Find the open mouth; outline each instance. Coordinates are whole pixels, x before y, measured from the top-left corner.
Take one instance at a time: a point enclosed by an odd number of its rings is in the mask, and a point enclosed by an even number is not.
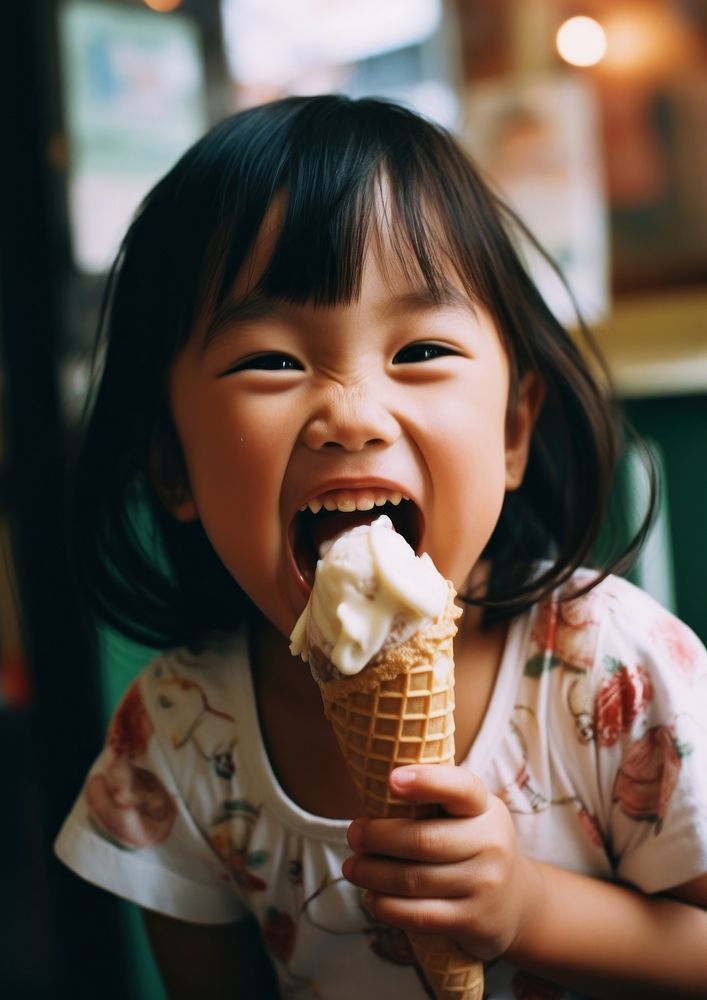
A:
[[[417,553],[422,538],[423,522],[421,511],[413,501],[403,497],[399,502],[386,501],[365,510],[357,509],[343,510],[338,507],[330,510],[322,506],[316,513],[308,507],[298,513],[290,527],[290,541],[296,565],[304,580],[311,586],[313,582],[320,546],[325,542],[348,530],[363,524],[369,524],[385,513],[390,518],[396,531],[402,535]]]

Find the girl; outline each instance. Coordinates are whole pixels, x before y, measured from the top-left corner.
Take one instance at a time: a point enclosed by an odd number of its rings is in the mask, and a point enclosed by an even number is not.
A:
[[[130,687],[110,724],[106,745],[58,839],[57,852],[80,875],[139,904],[169,993],[174,997],[424,997],[426,990],[411,960],[404,929],[445,933],[486,962],[486,989],[491,997],[707,995],[707,735],[704,722],[707,658],[695,635],[626,581],[584,569],[604,522],[617,449],[612,413],[581,355],[543,303],[514,250],[511,218],[447,133],[391,103],[327,96],[283,100],[229,118],[196,144],[148,196],[125,239],[111,278],[104,316],[105,358],[78,474],[76,534],[83,580],[101,618],[133,638],[165,649]],[[458,767],[402,767],[389,776],[395,794],[444,806],[444,818],[418,821],[354,819],[361,811],[308,671],[288,653],[287,636],[307,600],[320,542],[384,510],[417,551],[428,551],[466,607],[456,642]]]

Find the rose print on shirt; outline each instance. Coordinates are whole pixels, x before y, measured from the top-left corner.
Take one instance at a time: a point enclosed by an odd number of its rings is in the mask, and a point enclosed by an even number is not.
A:
[[[599,597],[594,591],[570,601],[549,600],[539,606],[531,634],[531,648],[536,652],[528,660],[525,669],[526,676],[539,676],[543,670],[561,666],[577,670],[587,670],[593,665],[599,626]]]
[[[85,797],[90,816],[97,831],[122,848],[133,849],[145,847],[159,842],[167,836],[176,817],[176,808],[173,800],[160,780],[148,770],[134,765],[124,757],[117,757],[104,771],[89,778],[85,790]]]
[[[702,653],[699,642],[694,634],[687,626],[672,615],[665,613],[658,618],[651,629],[651,636],[655,643],[665,650],[667,664],[677,673],[689,682],[694,679]]]
[[[106,746],[110,754],[110,760],[105,768],[89,777],[84,790],[84,796],[89,816],[97,832],[122,848],[132,850],[158,843],[168,835],[177,815],[174,800],[158,777],[147,769],[136,765],[135,761],[146,753],[153,733],[153,726],[143,703],[140,687],[136,680],[127,690],[112,720],[106,739]]]
[[[635,820],[655,823],[658,834],[668,810],[669,803],[678,780],[681,767],[681,758],[690,752],[690,748],[678,743],[671,728],[664,726],[655,726],[647,731],[641,738],[629,744],[625,752],[614,784],[613,799],[627,816]]]
[[[622,733],[630,732],[636,719],[648,706],[652,698],[652,685],[647,671],[641,666],[630,669],[617,660],[607,656],[605,664],[608,676],[603,682],[596,699],[594,709],[594,729],[599,746],[611,747],[616,743]]]
[[[112,720],[106,738],[106,742],[116,756],[131,759],[142,756],[146,751],[154,729],[142,699],[139,685],[136,680],[128,687]]]

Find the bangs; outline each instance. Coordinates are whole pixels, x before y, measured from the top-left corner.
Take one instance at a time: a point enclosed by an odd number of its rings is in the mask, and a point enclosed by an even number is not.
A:
[[[375,248],[383,265],[396,264],[411,282],[424,283],[435,300],[443,301],[452,270],[472,300],[487,303],[492,299],[488,276],[483,273],[484,247],[491,243],[484,218],[469,226],[469,205],[478,204],[473,170],[444,131],[395,105],[377,101],[353,102],[337,97],[304,104],[300,112],[283,123],[281,134],[271,138],[267,153],[256,161],[254,149],[237,171],[238,197],[226,213],[206,267],[211,308],[217,310],[232,292],[237,276],[248,263],[270,223],[276,230],[267,261],[251,285],[269,298],[297,303],[312,302],[321,307],[345,305],[359,298],[367,252]],[[243,171],[249,179],[249,190],[243,191]]]

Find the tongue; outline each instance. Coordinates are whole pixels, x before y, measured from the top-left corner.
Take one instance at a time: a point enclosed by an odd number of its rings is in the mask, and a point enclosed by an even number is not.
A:
[[[380,508],[375,508],[369,511],[342,512],[338,511],[321,511],[313,520],[311,527],[311,539],[317,554],[322,543],[331,539],[345,531],[364,524],[369,524],[377,518],[382,512]]]

